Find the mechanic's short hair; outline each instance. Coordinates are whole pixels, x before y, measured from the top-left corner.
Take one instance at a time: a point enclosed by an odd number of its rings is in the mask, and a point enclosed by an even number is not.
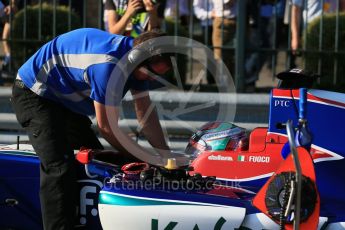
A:
[[[141,34],[136,38],[134,39],[133,43],[133,47],[135,47],[143,43],[148,40],[159,37],[164,36],[166,36],[166,33],[163,32],[158,30],[154,30],[152,31],[148,31]]]

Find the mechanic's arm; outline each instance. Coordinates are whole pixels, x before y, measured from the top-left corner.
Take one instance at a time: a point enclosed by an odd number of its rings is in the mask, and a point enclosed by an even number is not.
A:
[[[95,108],[97,121],[99,130],[102,136],[115,148],[125,153],[130,154],[143,161],[155,165],[162,165],[164,164],[163,160],[160,156],[154,155],[150,153],[141,147],[119,128],[118,124],[119,116],[119,111],[118,107],[112,106],[107,106],[100,103],[94,101],[94,106]]]
[[[118,16],[115,10],[110,10],[109,9],[107,18],[108,22],[108,29],[110,33],[117,34],[124,34],[125,30],[127,26],[130,22],[132,17],[136,14],[136,11],[140,9],[142,6],[142,2],[139,0],[131,0],[128,2],[128,6],[124,15],[118,20]]]
[[[175,158],[177,166],[184,166],[190,164],[190,159],[188,155],[182,154],[172,153],[167,145],[165,140],[163,131],[159,121],[158,115],[155,107],[152,103],[150,99],[148,91],[144,92],[136,91],[131,89],[131,92],[134,98],[136,114],[140,125],[142,129],[141,131],[149,142],[164,159],[165,164],[168,158]]]
[[[138,121],[141,128],[141,131],[149,142],[158,152],[158,153],[164,157],[169,157],[170,150],[165,140],[163,131],[161,126],[159,120],[156,109],[153,103],[151,102],[148,91],[141,91],[131,90],[134,99],[135,105],[135,109]]]
[[[299,31],[300,23],[301,7],[295,4],[292,5],[291,14],[291,48],[293,53],[296,53],[297,48],[298,50],[300,36]]]

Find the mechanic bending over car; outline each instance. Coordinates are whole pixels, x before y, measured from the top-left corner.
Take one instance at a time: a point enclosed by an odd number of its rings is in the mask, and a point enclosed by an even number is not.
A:
[[[110,94],[106,94],[108,80],[114,78],[120,78],[113,70],[117,61],[129,53],[127,61],[129,66],[139,56],[148,51],[145,47],[139,47],[143,42],[155,38],[164,35],[156,31],[147,32],[134,39],[130,37],[111,34],[97,29],[86,28],[75,30],[57,37],[40,48],[19,70],[13,87],[12,98],[13,107],[19,122],[27,131],[32,145],[40,160],[40,197],[44,229],[54,230],[61,229],[73,229],[76,206],[76,169],[73,150],[78,149],[83,146],[88,148],[99,149],[103,148],[92,129],[88,115],[96,115],[99,130],[102,136],[115,148],[122,152],[126,152],[128,157],[132,155],[141,160],[152,164],[161,165],[172,155],[166,143],[155,109],[146,119],[145,114],[152,103],[147,92],[150,79],[149,70],[157,75],[162,75],[171,69],[170,58],[163,55],[156,55],[136,67],[133,72],[115,87]],[[157,150],[158,154],[154,155],[138,145],[118,127],[119,109],[120,102],[123,96],[129,89],[134,97],[137,117],[143,133],[153,147]],[[110,110],[112,120],[116,119],[115,123],[110,122],[107,115]],[[107,100],[106,95],[113,95],[114,100]]]

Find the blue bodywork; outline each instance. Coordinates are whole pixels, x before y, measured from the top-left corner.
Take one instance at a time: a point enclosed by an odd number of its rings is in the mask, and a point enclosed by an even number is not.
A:
[[[39,159],[34,153],[20,150],[0,150],[0,203],[0,215],[1,219],[0,224],[0,229],[43,229],[41,218],[41,213],[39,197]],[[92,215],[92,209],[97,209],[98,199],[98,195],[102,187],[103,179],[100,177],[92,180],[85,175],[84,165],[78,164],[78,182],[80,193],[80,198],[78,208],[79,220],[80,224],[86,223],[87,229],[101,229],[98,215]],[[19,203],[16,205],[9,205],[5,202],[9,199],[14,199]],[[107,167],[102,166],[102,172],[107,172]],[[95,171],[101,167],[95,166]]]
[[[340,106],[331,106],[326,103],[318,103],[308,100],[306,118],[313,137],[312,144],[335,154],[340,158],[315,163],[317,185],[321,199],[321,216],[328,217],[330,222],[345,221],[345,185],[343,177],[345,173],[345,148],[343,143],[345,135],[345,123],[341,121],[345,116],[345,109]],[[1,219],[0,228],[27,229],[42,229],[39,199],[39,160],[35,153],[17,150],[0,150],[0,215]],[[86,225],[88,229],[101,229],[98,216],[97,206],[98,202],[109,202],[108,194],[120,194],[157,199],[165,199],[192,202],[200,202],[246,208],[248,214],[259,212],[251,205],[251,199],[254,195],[243,196],[239,199],[232,199],[220,196],[213,196],[205,193],[180,191],[170,192],[158,190],[147,190],[143,189],[129,190],[107,186],[103,186],[104,181],[113,175],[109,172],[109,166],[93,163],[90,170],[100,176],[96,178],[89,178],[85,173],[84,165],[79,165],[79,185],[80,189],[79,216],[79,224]],[[278,134],[286,135],[285,129],[279,129],[278,123],[284,123],[291,118],[296,125],[299,117],[299,99],[275,97],[272,92],[270,102],[269,132]],[[244,183],[240,185],[248,188],[252,191],[258,191],[268,178],[264,178]],[[19,203],[16,205],[6,204],[6,199],[14,199]],[[118,199],[110,202],[127,202]]]
[[[344,143],[345,131],[345,124],[343,120],[345,117],[345,107],[323,103],[319,103],[314,100],[308,100],[307,105],[306,119],[308,120],[308,127],[312,135],[312,144],[337,154],[343,159],[335,160],[323,161],[315,163],[315,170],[318,190],[321,198],[321,211],[320,215],[329,217],[329,220],[334,222],[345,221],[345,185],[343,177],[345,174],[345,161],[343,158],[345,155],[345,147]],[[280,98],[274,97],[271,93],[269,125],[269,132],[282,134],[286,134],[286,130],[277,128],[277,123],[284,123],[289,119],[293,120],[294,124],[297,124],[299,113],[299,99]],[[339,95],[337,92],[333,94]],[[344,93],[342,98],[345,98]],[[280,101],[278,104],[276,100]]]
[[[17,151],[7,151],[3,154],[0,150],[0,179],[1,183],[0,190],[0,199],[1,205],[0,209],[1,223],[0,228],[28,229],[28,225],[32,229],[42,229],[39,198],[38,194],[39,188],[39,161],[37,157],[31,154],[19,155]],[[14,199],[18,201],[18,205],[10,206],[5,205],[6,199]]]

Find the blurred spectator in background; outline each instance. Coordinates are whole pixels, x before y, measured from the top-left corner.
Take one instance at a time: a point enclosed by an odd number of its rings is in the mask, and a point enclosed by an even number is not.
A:
[[[291,49],[294,54],[298,48],[300,44],[300,25],[302,24],[304,29],[308,26],[306,25],[323,13],[321,12],[328,13],[335,13],[337,9],[337,1],[339,1],[339,10],[341,11],[345,10],[345,0],[323,0],[325,1],[317,0],[292,0],[291,17]],[[301,21],[302,9],[303,11],[303,20],[301,24]],[[303,7],[306,6],[306,8]],[[323,1],[323,6],[322,4]]]
[[[201,41],[207,46],[211,46],[212,44],[212,26],[214,15],[214,8],[212,0],[194,0],[193,5],[194,13],[197,19],[199,19],[201,23],[202,35]],[[210,67],[210,62],[208,58],[206,56],[206,60],[205,64],[206,66],[205,71],[207,72],[206,76],[207,78],[207,82],[210,84],[214,84],[215,82],[214,76],[208,71]]]
[[[10,36],[10,18],[12,21],[15,12],[17,11],[16,1],[14,0],[9,0],[8,2],[5,1],[1,1],[0,8],[0,13],[1,19],[3,26],[2,38],[3,40],[2,42],[3,46],[4,56],[2,64],[2,71],[5,72],[9,70],[9,65],[11,58],[11,52],[8,40]]]
[[[329,0],[324,0],[323,9],[325,13],[336,13],[337,11],[337,7],[338,1],[339,1],[339,12],[344,11],[345,11],[345,0]]]
[[[337,8],[338,1],[339,1],[339,11],[343,11],[345,8],[345,0],[324,0],[325,1],[317,0],[292,0],[291,15],[291,46],[292,56],[291,67],[295,67],[294,61],[295,57],[298,53],[297,51],[300,46],[301,36],[300,34],[301,30],[300,26],[303,25],[303,29],[306,29],[307,25],[312,21],[318,17],[322,15],[322,13],[332,13],[336,12]],[[303,21],[301,21],[301,15],[303,15]]]
[[[322,14],[322,7],[321,0],[305,0],[307,2],[305,4],[304,0],[296,0],[292,0],[291,15],[291,46],[292,54],[295,55],[300,44],[300,30],[302,10],[303,8],[303,28],[305,28],[307,24]],[[304,5],[307,7],[304,10]]]
[[[115,34],[120,34],[128,36],[136,37],[143,32],[146,31],[160,28],[160,21],[157,8],[159,4],[157,0],[104,0],[104,17],[105,29],[109,32]]]
[[[202,38],[207,46],[212,44],[212,25],[213,21],[212,20],[214,17],[214,8],[212,0],[194,0],[193,3],[194,13],[196,17],[197,18],[201,21],[202,33]]]
[[[191,12],[192,0],[167,0],[164,10],[164,28],[169,36],[176,36],[189,37],[189,20]],[[179,74],[180,82],[182,83],[182,87],[185,88],[186,86],[186,74],[190,66],[186,55],[180,54],[175,54],[174,57],[176,61],[176,67]],[[178,82],[175,78],[173,73],[165,78],[171,83],[177,86]]]
[[[164,17],[166,18],[170,18],[171,20],[179,22],[181,26],[185,27],[186,29],[189,25],[189,18],[191,10],[191,0],[167,0],[164,13]]]
[[[214,8],[214,15],[213,26],[212,41],[214,49],[214,56],[217,61],[223,60],[224,63],[232,75],[234,74],[234,52],[228,49],[221,48],[225,46],[229,45],[233,47],[233,42],[235,37],[236,29],[236,0],[212,0]]]
[[[246,78],[245,82],[247,87],[255,86],[255,82],[259,79],[259,74],[262,68],[272,55],[266,50],[258,50],[261,49],[276,49],[285,39],[282,35],[288,36],[287,35],[284,24],[285,0],[257,0],[256,3],[250,2],[250,6],[252,11],[252,19],[250,20],[249,41],[249,48],[255,50],[249,54],[246,60],[245,68]],[[269,62],[268,68],[275,68],[271,66],[271,62]]]

